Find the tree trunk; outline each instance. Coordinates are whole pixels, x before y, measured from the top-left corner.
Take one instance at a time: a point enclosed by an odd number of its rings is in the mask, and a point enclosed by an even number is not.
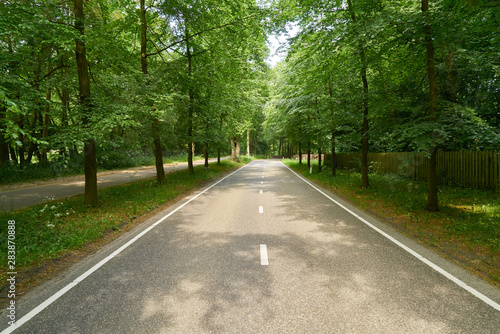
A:
[[[257,155],[258,138],[257,129],[254,134],[254,138],[253,143],[254,143],[253,148],[253,156],[256,157]]]
[[[49,117],[50,108],[51,92],[51,88],[47,88],[46,95],[46,102],[47,100],[44,110],[43,122],[42,135],[42,140],[44,140],[48,137]],[[48,162],[47,153],[47,147],[48,146],[44,145],[40,153],[40,164],[45,166]]]
[[[336,156],[335,137],[335,132],[336,131],[332,130],[332,140],[331,144],[332,148],[331,150],[332,158],[332,165],[331,169],[332,173],[332,176],[336,176]]]
[[[321,173],[322,169],[322,156],[321,147],[319,147],[318,150],[318,173]]]
[[[75,27],[80,36],[76,38],[76,59],[79,84],[80,103],[82,107],[83,116],[82,118],[84,127],[88,127],[90,122],[90,116],[92,112],[92,107],[90,103],[90,85],[87,60],[86,55],[86,48],[84,40],[84,31],[85,17],[83,9],[83,0],[74,0]],[[97,182],[97,171],[96,150],[95,141],[91,138],[85,138],[84,160],[85,180],[85,188],[84,203],[88,205],[94,205],[98,203]]]
[[[309,170],[311,167],[311,155],[310,142],[308,142],[307,157],[307,166]]]
[[[145,0],[140,0],[140,9],[141,31],[141,65],[142,73],[144,74],[148,74],[148,70],[147,65],[148,67],[147,56],[147,26],[146,17]]]
[[[61,124],[66,127],[69,125],[68,116],[70,109],[70,96],[68,88],[65,86],[61,89],[61,93],[59,95],[61,102],[62,113],[61,116]],[[62,57],[62,61],[63,63],[67,62],[65,60],[69,61],[68,57],[70,56],[65,53]],[[65,76],[69,76],[69,72],[68,68],[64,68],[64,72]]]
[[[154,147],[155,160],[156,172],[156,180],[158,184],[162,184],[165,179],[164,167],[163,162],[163,154],[160,136],[159,131],[160,131],[159,126],[159,120],[155,117],[153,117],[152,122],[152,132]]]
[[[250,155],[250,129],[247,129],[247,156],[249,159]]]
[[[446,90],[444,95],[446,100],[452,102],[457,102],[458,98],[458,74],[454,64],[454,56],[453,52],[449,51],[446,57]]]
[[[97,182],[97,168],[96,151],[96,147],[94,139],[90,138],[85,141],[84,150],[84,160],[85,180],[85,184],[84,203],[88,205],[95,205],[98,203]]]
[[[231,160],[234,161],[236,160],[236,150],[235,146],[234,137],[230,137],[231,153]]]
[[[18,147],[18,154],[20,167],[23,168],[26,163],[25,150],[24,136],[23,132],[19,132],[19,141],[21,142],[21,146]],[[25,121],[23,115],[21,115],[20,118],[18,125],[21,130],[23,130]]]
[[[330,76],[329,81],[329,88],[330,102],[331,122],[332,120],[331,129],[331,138],[332,136],[331,143],[332,167],[331,168],[332,176],[336,176],[335,149],[335,121],[333,103],[333,90],[331,78]]]
[[[299,142],[299,165],[303,164],[302,163],[302,144],[303,143]]]
[[[152,119],[152,133],[154,148],[155,159],[156,173],[156,178],[158,185],[164,182],[165,177],[163,161],[163,153],[160,135],[160,129],[159,122],[158,118],[153,116]],[[147,26],[146,17],[145,0],[140,0],[140,8],[141,30],[141,69],[144,76],[148,75],[147,48]],[[147,105],[151,107],[152,103],[149,102],[149,98],[146,95]]]
[[[5,128],[4,124],[6,116],[6,108],[2,101],[0,101],[0,155],[0,166],[7,164],[9,161],[9,146],[4,137]]]
[[[208,143],[209,142],[205,143],[204,148],[204,158],[205,162],[204,164],[204,168],[207,169],[209,168],[209,160],[208,147]]]
[[[15,150],[10,144],[9,146],[10,156],[12,161],[16,164],[18,164],[17,156],[16,155]]]
[[[428,173],[428,211],[435,212],[439,211],[438,189],[437,182],[437,148],[433,147],[429,152]]]
[[[42,135],[37,136],[37,130],[38,125],[43,128],[43,117],[41,112],[40,101],[37,97],[33,99],[34,104],[34,108],[33,112],[32,121],[30,125],[28,121],[28,126],[30,129],[30,137],[39,139]],[[34,83],[33,87],[36,92],[39,92],[40,88],[40,78],[41,74],[42,62],[42,58],[46,51],[46,45],[42,44],[40,51],[37,58],[37,64],[34,71]],[[38,149],[36,142],[31,139],[29,143],[28,153],[26,159],[26,163],[30,164],[32,160],[33,155]],[[41,159],[40,153],[38,154],[39,162]]]
[[[434,62],[434,49],[432,41],[432,32],[428,16],[429,4],[429,0],[422,0],[422,10],[426,23],[424,27],[424,33],[427,55],[426,54],[427,64],[427,73],[429,84],[429,115],[431,123],[436,121],[437,99],[438,92]],[[437,150],[437,146],[433,144],[429,151],[428,176],[428,210],[434,212],[439,210],[438,190],[437,183],[437,165],[436,160]],[[431,133],[431,137],[435,137],[435,134]]]
[[[44,140],[48,137],[49,117],[51,97],[51,89],[50,87],[46,89],[45,104],[43,117],[43,121],[42,136],[41,135],[42,140]],[[44,145],[40,153],[40,164],[45,166],[48,162],[47,157],[47,147],[48,146]],[[47,67],[47,71],[49,74],[51,70],[50,61]]]
[[[363,85],[363,112],[362,135],[362,154],[361,163],[362,185],[363,188],[369,188],[368,165],[368,158],[369,142],[368,133],[369,129],[368,118],[369,109],[368,104],[368,98],[369,88],[367,78],[367,73],[366,58],[364,50],[364,46],[361,42],[358,46],[360,56],[361,64],[361,70],[360,72]],[[357,22],[352,0],[347,0],[349,9],[351,16],[352,22]]]
[[[241,154],[241,136],[238,136],[236,139],[236,156],[239,162],[239,158]]]
[[[217,148],[217,165],[220,165],[221,163],[221,144],[219,140],[217,142],[218,147]],[[221,113],[220,118],[219,130],[219,134],[220,136],[222,135],[223,117],[223,113]]]
[[[63,128],[67,128],[69,124],[68,118],[69,108],[70,97],[69,96],[69,92],[68,88],[65,87],[60,90],[56,89],[61,102],[61,127]],[[62,145],[59,149],[59,155],[63,158],[66,154],[66,147]],[[68,71],[65,67],[64,73],[68,76]],[[62,62],[64,63],[64,59],[67,59],[63,56]],[[70,147],[68,147],[68,152],[70,149]]]
[[[9,163],[9,149],[11,153],[13,150],[12,146],[5,140],[5,134],[7,129],[5,125],[7,108],[3,101],[0,100],[0,166]],[[8,47],[8,52],[12,54],[13,52],[12,42],[8,35],[6,36]],[[9,67],[13,68],[14,66],[10,62]]]
[[[41,126],[43,121],[39,123],[40,119],[39,115],[40,117],[39,103],[38,99],[35,99],[35,106],[32,117],[32,122],[30,125],[28,121],[28,127],[30,127],[30,135],[32,138],[36,137],[36,130],[38,122]],[[28,149],[27,156],[24,160],[23,164],[26,163],[30,164],[32,159],[33,155],[37,149],[37,145],[34,141],[30,141]],[[35,85],[35,88],[38,92],[39,88],[38,85]],[[23,147],[24,145],[24,141],[22,141],[23,143]]]
[[[194,152],[193,154],[194,149],[193,140],[193,128],[194,106],[194,93],[192,85],[192,56],[189,43],[188,34],[186,30],[186,44],[188,63],[189,88],[189,96],[188,119],[188,129],[187,133],[188,137],[188,168],[189,174],[194,174],[193,158]]]

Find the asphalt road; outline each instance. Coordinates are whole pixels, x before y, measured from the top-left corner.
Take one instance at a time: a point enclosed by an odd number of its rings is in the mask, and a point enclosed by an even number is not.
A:
[[[500,292],[388,228],[328,193],[320,193],[276,160],[253,162],[202,193],[191,197],[155,217],[78,264],[59,277],[33,290],[16,301],[17,333],[427,333],[500,333]],[[5,309],[1,316],[0,330],[7,327]],[[429,266],[430,262],[445,273],[447,277]]]
[[[48,184],[10,190],[4,191],[0,191],[0,211],[7,211],[14,210],[46,202],[52,200],[56,200],[82,194],[84,193],[85,185],[85,180],[83,174],[79,179],[70,181],[64,180]],[[98,189],[110,187],[132,182],[156,177],[156,169],[153,165],[149,167],[141,167],[118,171],[109,171],[98,173]],[[187,163],[180,163],[176,164],[167,164],[163,166],[166,174],[180,170],[187,169]],[[196,166],[204,163],[204,160],[199,160],[192,163]],[[211,163],[217,159],[209,159]],[[228,159],[226,157],[220,159]]]

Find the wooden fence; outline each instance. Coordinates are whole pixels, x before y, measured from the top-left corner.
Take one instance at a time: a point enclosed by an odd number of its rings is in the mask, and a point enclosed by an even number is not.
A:
[[[311,158],[309,159],[314,160],[318,160],[319,158],[319,154],[312,154],[312,153],[310,154]],[[302,161],[307,161],[307,154],[302,154]],[[297,160],[299,159],[299,155],[293,155],[293,159]],[[321,157],[323,162],[325,158],[325,154],[322,154]]]
[[[437,156],[437,171],[439,180],[445,182],[449,182],[460,185],[467,188],[480,189],[489,189],[495,192],[499,191],[500,187],[500,151],[487,151],[483,152],[469,151],[444,152],[438,151]],[[417,180],[427,180],[427,174],[428,159],[425,153],[369,153],[368,158],[371,172],[390,173],[402,175]],[[341,153],[336,155],[336,164],[338,168],[354,169],[359,170],[361,165],[361,153]],[[331,164],[331,155],[327,154],[324,159],[327,164]]]

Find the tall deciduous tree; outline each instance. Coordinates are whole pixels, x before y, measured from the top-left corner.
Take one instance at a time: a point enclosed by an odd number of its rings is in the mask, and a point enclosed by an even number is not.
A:
[[[368,100],[369,88],[367,76],[367,62],[365,52],[365,47],[362,41],[358,41],[358,45],[360,61],[360,74],[363,86],[363,96],[362,107],[363,111],[362,132],[362,154],[361,165],[362,187],[366,188],[369,186],[368,167],[368,157],[369,143],[368,132],[369,128],[368,117],[369,111]],[[353,0],[347,0],[349,10],[353,23],[357,23],[356,13],[353,4]]]
[[[163,153],[160,135],[160,127],[158,118],[153,115],[151,117],[152,129],[152,133],[154,148],[156,172],[156,177],[157,183],[161,183],[164,181],[165,177],[163,162]],[[146,15],[145,0],[140,0],[140,10],[141,32],[141,69],[146,81],[146,85],[148,85],[147,80],[148,82],[148,64],[147,55],[148,57],[147,48],[147,26]],[[150,97],[145,95],[146,105],[151,108],[151,103],[149,103]]]
[[[91,99],[90,81],[86,54],[85,33],[85,17],[83,5],[83,0],[74,0],[74,5],[75,27],[79,34],[75,41],[76,45],[76,61],[78,73],[80,104],[82,111],[82,123],[84,128],[91,127],[91,118],[93,109]],[[87,135],[84,144],[84,160],[85,182],[85,191],[84,200],[85,204],[95,205],[98,201],[97,184],[97,172],[96,145],[94,139]]]
[[[424,34],[426,50],[427,70],[427,74],[429,85],[429,118],[431,122],[436,122],[436,115],[438,91],[437,87],[434,60],[434,48],[432,38],[432,29],[428,18],[429,6],[429,0],[422,0],[421,6],[425,21],[424,26]],[[437,148],[434,144],[430,149],[429,153],[428,176],[428,211],[438,211],[439,208],[438,201],[437,170]],[[434,136],[434,133],[430,133],[430,137]]]

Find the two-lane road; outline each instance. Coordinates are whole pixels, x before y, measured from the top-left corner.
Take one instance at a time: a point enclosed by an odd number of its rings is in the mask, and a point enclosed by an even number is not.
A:
[[[166,211],[77,265],[62,276],[36,289],[17,301],[17,315],[21,325],[14,333],[500,333],[500,294],[498,290],[479,281],[444,260],[413,243],[326,192],[320,193],[277,160],[253,162],[203,192]],[[7,326],[4,313],[1,330]],[[468,286],[462,287],[456,284],[464,281]],[[444,270],[447,277],[435,269]]]

